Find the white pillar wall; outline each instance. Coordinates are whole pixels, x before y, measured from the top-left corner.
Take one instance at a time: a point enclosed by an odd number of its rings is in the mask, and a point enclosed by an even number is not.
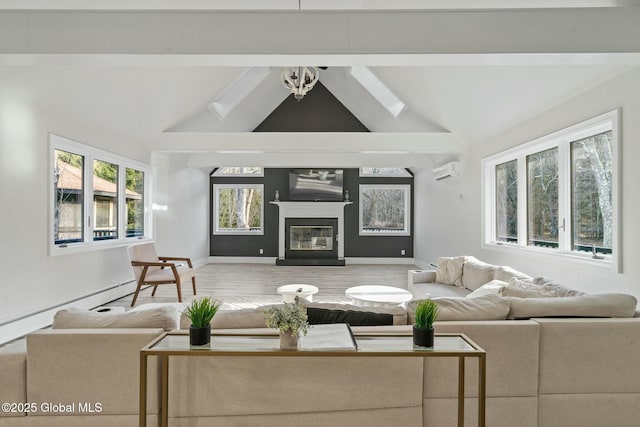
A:
[[[279,206],[278,259],[285,259],[285,218],[337,218],[338,222],[337,239],[337,245],[338,259],[344,260],[344,207],[353,202],[277,202],[273,201],[269,203]]]

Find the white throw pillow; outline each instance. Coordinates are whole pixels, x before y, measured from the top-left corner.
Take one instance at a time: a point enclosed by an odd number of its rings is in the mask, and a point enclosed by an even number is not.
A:
[[[462,284],[466,289],[475,290],[494,279],[494,273],[498,267],[494,265],[483,262],[469,255],[464,263],[463,267]]]
[[[548,290],[552,290],[556,292],[559,297],[565,297],[572,296],[585,295],[585,293],[583,292],[568,288],[557,283],[549,279],[542,277],[538,277],[533,279],[533,283],[542,287]]]
[[[531,277],[510,267],[506,266],[501,266],[496,269],[493,279],[500,280],[507,282],[512,278],[527,279],[531,279]]]
[[[463,287],[462,280],[463,266],[466,258],[464,255],[459,257],[442,257],[437,260],[436,279],[437,283],[452,285]]]
[[[505,297],[534,298],[543,298],[558,297],[558,292],[554,289],[536,285],[533,283],[532,279],[525,279],[511,278],[508,283],[508,285],[501,290],[500,294]]]
[[[466,298],[476,298],[492,294],[496,295],[500,295],[502,289],[508,285],[507,283],[499,280],[492,280],[487,283],[481,286],[466,296]]]

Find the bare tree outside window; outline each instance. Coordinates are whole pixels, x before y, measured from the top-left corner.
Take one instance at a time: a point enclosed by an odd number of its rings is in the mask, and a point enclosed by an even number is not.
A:
[[[578,251],[593,251],[606,254],[611,254],[613,245],[612,218],[613,213],[612,200],[612,130],[570,143],[571,144],[572,190],[572,249]]]
[[[263,191],[261,186],[239,185],[215,185],[217,212],[216,232],[232,233],[235,232],[243,233],[248,232],[253,233],[258,232],[262,232]]]
[[[390,185],[361,185],[360,191],[361,219],[361,233],[409,234],[408,202],[410,197],[409,190],[409,186],[401,185],[396,186]]]
[[[508,162],[500,164],[495,167],[496,191],[496,233],[495,240],[499,242],[509,242],[514,243],[518,241],[518,220],[517,216],[518,194],[518,181],[517,160],[513,160]]]
[[[528,245],[553,248],[558,248],[558,204],[558,147],[550,149],[527,156],[528,182]]]

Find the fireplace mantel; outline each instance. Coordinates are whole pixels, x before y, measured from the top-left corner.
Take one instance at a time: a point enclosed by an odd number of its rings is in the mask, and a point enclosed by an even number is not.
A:
[[[285,258],[285,218],[337,218],[338,222],[337,242],[338,258],[344,260],[344,243],[343,239],[344,233],[344,207],[354,203],[350,201],[336,202],[315,202],[293,201],[271,201],[270,203],[279,206],[279,228],[278,237],[279,243],[278,256],[281,261]]]

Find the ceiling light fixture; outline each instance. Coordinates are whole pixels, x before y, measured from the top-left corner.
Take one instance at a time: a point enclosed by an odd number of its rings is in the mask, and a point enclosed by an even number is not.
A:
[[[319,70],[315,67],[308,67],[285,67],[281,75],[281,80],[284,86],[291,91],[296,99],[299,101],[312,89],[317,82],[319,77]]]

